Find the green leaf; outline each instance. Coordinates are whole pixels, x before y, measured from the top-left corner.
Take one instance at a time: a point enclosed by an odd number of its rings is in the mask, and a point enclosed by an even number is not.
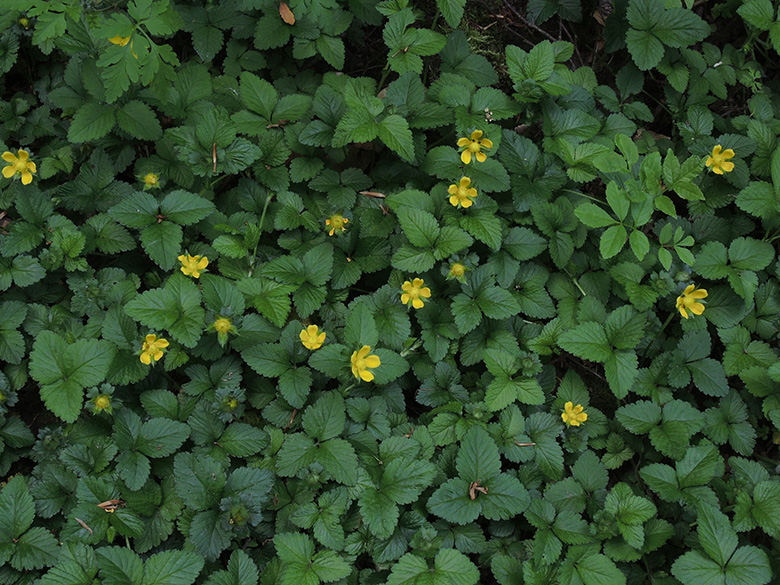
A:
[[[115,546],[109,547],[101,547],[96,552],[96,564],[99,569],[102,580],[106,585],[140,585],[143,575],[143,562],[139,556],[127,548]]]
[[[412,553],[408,553],[401,557],[393,567],[387,581],[387,585],[475,585],[479,582],[480,574],[476,566],[462,553],[449,547],[438,551],[434,560],[434,567],[430,569],[425,559]]]
[[[482,427],[473,426],[462,440],[456,466],[460,477],[470,482],[480,480],[486,481],[495,477],[500,473],[500,460],[497,446],[491,437]]]
[[[379,138],[384,143],[403,160],[410,162],[414,160],[414,146],[412,133],[405,118],[396,114],[392,114],[384,119],[379,124],[377,128]]]
[[[579,325],[573,329],[568,330],[561,335],[558,340],[558,345],[564,350],[580,358],[592,361],[604,362],[613,354],[604,328],[601,324],[592,321],[588,321]]]
[[[638,359],[636,353],[632,350],[616,350],[604,361],[605,374],[611,390],[618,399],[624,398],[632,388],[638,374]]]
[[[90,102],[85,104],[78,110],[74,116],[68,131],[68,141],[75,143],[80,143],[95,140],[103,137],[110,132],[116,122],[115,110],[113,106],[106,104],[101,104]]]
[[[314,404],[307,408],[303,416],[303,424],[307,434],[317,441],[324,441],[340,435],[344,429],[346,418],[346,408],[342,396],[336,392],[330,392],[320,396]]]
[[[116,113],[116,120],[120,128],[135,138],[143,140],[159,140],[162,136],[162,129],[157,117],[150,107],[144,103],[136,100],[132,100],[124,104]]]
[[[204,559],[194,553],[176,550],[169,550],[152,555],[144,564],[144,576],[141,585],[191,585],[198,576],[204,564]]]
[[[0,540],[18,539],[32,525],[35,515],[35,509],[32,497],[29,492],[26,479],[18,475],[10,479],[0,492],[0,522],[3,526],[5,532]]]
[[[164,418],[153,418],[142,425],[137,447],[138,451],[151,458],[166,457],[176,452],[189,436],[190,428],[186,424]]]
[[[561,577],[561,583],[567,585],[626,585],[626,577],[609,558],[601,554],[585,554],[586,549],[579,549],[580,554],[568,554],[560,569]]]
[[[434,248],[440,229],[438,223],[433,215],[423,210],[408,207],[404,207],[397,211],[398,220],[407,238],[412,245],[424,248]]]
[[[29,571],[35,569],[40,569],[56,564],[59,553],[60,547],[58,542],[48,529],[41,527],[33,527],[22,535],[18,540],[15,553],[11,560],[11,566],[20,571]]]
[[[136,228],[143,228],[156,222],[158,212],[159,204],[155,198],[150,194],[145,192],[136,192],[108,210],[108,214],[119,223],[127,227]]]
[[[611,226],[618,222],[609,213],[602,208],[592,203],[587,202],[580,205],[574,210],[575,214],[580,221],[589,227],[598,228]]]
[[[174,267],[181,252],[181,246],[183,238],[183,232],[180,226],[172,222],[164,221],[160,223],[154,223],[146,227],[141,231],[140,238],[142,246],[151,259],[156,263],[164,270],[170,270]]]
[[[706,242],[697,255],[693,270],[705,278],[712,279],[718,279],[726,277],[729,274],[727,250],[724,244],[720,242]]]
[[[738,546],[738,538],[728,518],[718,509],[710,505],[704,504],[699,507],[697,518],[698,526],[697,530],[700,544],[706,553],[722,567],[724,567]]]
[[[771,0],[747,0],[736,10],[745,21],[761,30],[769,30],[772,26],[775,20],[775,9],[772,4]]]
[[[193,224],[209,216],[215,209],[214,204],[210,201],[192,193],[182,190],[177,190],[168,194],[160,204],[160,212],[167,219],[180,225],[184,226]]]
[[[374,318],[371,311],[365,303],[360,303],[352,306],[347,313],[344,334],[344,339],[348,345],[357,349],[365,345],[375,347],[379,340],[379,336]]]
[[[268,445],[267,435],[261,430],[248,424],[239,422],[234,422],[229,425],[218,441],[219,445],[230,455],[236,457],[248,457],[257,453]]]
[[[758,271],[763,269],[771,263],[774,257],[774,248],[770,243],[748,238],[741,237],[733,240],[729,247],[729,260],[732,267],[741,270],[745,270]]]
[[[84,387],[97,385],[104,380],[115,353],[114,346],[109,342],[93,339],[81,339],[72,344],[68,344],[60,337],[49,331],[43,331],[36,338],[30,360],[30,375],[41,384],[41,396],[47,406],[53,413],[66,422],[74,422],[81,411]]]
[[[662,414],[661,408],[655,403],[648,401],[640,401],[635,403],[623,406],[618,409],[616,413],[617,420],[630,432],[634,434],[645,434],[655,427],[661,422]]]
[[[466,0],[437,0],[437,5],[442,15],[449,26],[453,29],[457,29],[463,16],[466,3]]]
[[[616,255],[621,251],[625,244],[627,239],[627,231],[623,225],[613,225],[602,234],[599,247],[602,258],[607,259]]]
[[[176,484],[176,491],[180,498],[191,508],[195,510],[206,510],[218,504],[220,499],[222,490],[227,480],[226,475],[221,465],[209,456],[182,452],[177,454],[174,461],[174,476]]]

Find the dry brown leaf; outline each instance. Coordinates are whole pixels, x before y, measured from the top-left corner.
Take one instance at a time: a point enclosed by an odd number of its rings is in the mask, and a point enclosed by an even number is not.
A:
[[[280,2],[279,11],[281,17],[284,22],[290,25],[295,25],[295,17],[293,13],[285,2]]]

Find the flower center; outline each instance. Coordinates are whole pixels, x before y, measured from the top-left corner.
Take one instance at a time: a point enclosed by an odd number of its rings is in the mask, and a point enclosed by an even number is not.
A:
[[[479,152],[480,150],[480,144],[478,141],[472,140],[468,147],[469,151],[474,152]]]
[[[215,321],[214,327],[218,333],[227,333],[231,327],[231,323],[228,319],[224,318],[220,318]]]
[[[110,404],[110,400],[108,396],[104,395],[101,395],[96,398],[95,403],[96,407],[102,410],[108,408]]]
[[[360,371],[361,370],[367,370],[365,358],[357,358],[355,362],[355,368]]]
[[[462,200],[467,199],[468,197],[468,189],[461,186],[458,190],[458,197]]]
[[[465,272],[465,268],[463,264],[457,263],[458,264],[454,264],[451,268],[451,274],[456,277],[460,277],[461,275],[462,277]]]
[[[17,173],[18,172],[23,172],[27,170],[27,164],[26,162],[21,160],[16,160],[18,161],[14,163],[14,167]]]

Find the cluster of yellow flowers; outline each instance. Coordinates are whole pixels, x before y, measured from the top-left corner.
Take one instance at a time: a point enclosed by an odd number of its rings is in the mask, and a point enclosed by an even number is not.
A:
[[[475,130],[470,137],[461,137],[456,144],[461,148],[461,159],[464,164],[470,164],[474,158],[477,162],[484,162],[487,158],[482,149],[489,149],[493,147],[492,141],[486,138],[482,138],[483,134],[482,130]],[[468,208],[473,204],[473,200],[478,194],[476,189],[471,186],[471,179],[467,176],[463,176],[457,184],[451,184],[448,189],[450,204],[456,207]]]
[[[351,358],[351,370],[355,378],[368,382],[374,380],[374,375],[370,370],[377,368],[381,365],[381,361],[378,355],[369,355],[371,351],[371,347],[365,344],[361,349],[353,352]],[[303,346],[312,351],[319,349],[323,344],[326,337],[326,333],[320,331],[318,325],[310,325],[301,331],[299,336]]]

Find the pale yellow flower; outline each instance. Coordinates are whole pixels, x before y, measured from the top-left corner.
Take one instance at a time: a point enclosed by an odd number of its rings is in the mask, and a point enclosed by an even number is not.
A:
[[[311,350],[315,350],[320,348],[323,344],[326,337],[326,332],[320,332],[317,325],[311,325],[300,331],[300,339],[305,348]]]

